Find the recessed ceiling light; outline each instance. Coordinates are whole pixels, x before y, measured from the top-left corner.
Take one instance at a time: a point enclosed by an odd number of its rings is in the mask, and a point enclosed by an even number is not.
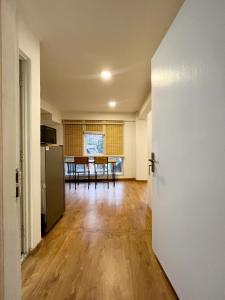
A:
[[[101,73],[101,78],[106,81],[111,79],[112,75],[110,71],[106,70],[103,70]]]
[[[110,107],[113,108],[118,104],[114,101],[110,101],[109,104]]]

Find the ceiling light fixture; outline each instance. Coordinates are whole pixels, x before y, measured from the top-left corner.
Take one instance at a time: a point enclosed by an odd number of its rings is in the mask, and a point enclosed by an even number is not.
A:
[[[112,75],[110,71],[106,70],[103,70],[101,73],[101,78],[106,81],[111,79]]]
[[[110,107],[113,108],[118,104],[114,101],[110,101],[109,104]]]

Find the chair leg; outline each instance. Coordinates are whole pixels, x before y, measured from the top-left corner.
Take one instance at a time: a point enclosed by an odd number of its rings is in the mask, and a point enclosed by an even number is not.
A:
[[[69,189],[71,189],[71,175],[69,173]]]
[[[75,172],[75,191],[77,187],[77,177]]]
[[[108,167],[108,163],[107,165],[107,186],[109,189],[109,176]]]
[[[97,186],[97,173],[95,171],[95,190]]]
[[[90,182],[90,171],[88,171],[88,188],[89,190]]]
[[[77,180],[76,167],[76,163],[73,167],[73,173],[75,185],[75,191],[77,187]]]
[[[113,185],[115,188],[115,165],[113,163]]]

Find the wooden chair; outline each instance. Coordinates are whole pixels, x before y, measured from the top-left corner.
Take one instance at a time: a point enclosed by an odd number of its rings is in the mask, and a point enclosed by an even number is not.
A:
[[[112,177],[113,185],[115,188],[116,175],[115,171],[116,173],[115,167],[116,169],[116,161],[109,161],[109,164],[113,165],[112,166]]]
[[[79,186],[80,180],[80,175],[86,176],[87,174],[88,182],[88,188],[89,190],[90,182],[90,175],[89,162],[89,158],[87,157],[74,157],[75,171],[75,190],[77,186],[77,183]],[[78,166],[82,166],[83,169],[81,170],[82,171],[78,170]]]
[[[94,162],[95,178],[95,189],[97,186],[98,175],[102,175],[104,176],[106,172],[107,180],[107,185],[109,189],[109,174],[108,161],[108,157],[106,156],[96,156],[98,157],[94,157]],[[102,171],[99,171],[98,168],[99,166],[102,167]]]
[[[69,188],[71,188],[71,183],[72,181],[75,177],[75,166],[74,162],[68,161],[65,162],[66,166],[66,173],[68,177],[69,184]]]

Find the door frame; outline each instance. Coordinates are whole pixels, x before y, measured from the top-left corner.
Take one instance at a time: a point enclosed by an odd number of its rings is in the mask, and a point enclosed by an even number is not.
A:
[[[4,295],[4,283],[3,285],[4,279],[4,267],[3,263],[4,259],[4,251],[3,240],[4,242],[3,233],[3,151],[2,146],[3,142],[2,133],[2,79],[0,81],[0,299],[3,299]],[[1,28],[0,31],[0,78],[2,78],[2,35]],[[0,1],[0,24],[2,24],[2,7],[1,0]]]
[[[20,110],[22,107],[22,113],[20,111],[20,118],[22,114],[23,120],[22,132],[19,133],[22,134],[23,146],[24,153],[23,154],[23,174],[24,180],[21,181],[22,186],[21,186],[23,194],[22,196],[23,198],[23,222],[24,226],[23,231],[23,249],[21,249],[21,255],[23,253],[22,260],[26,257],[30,250],[31,246],[31,205],[30,201],[31,197],[30,186],[30,179],[31,175],[30,164],[30,130],[29,130],[31,122],[30,121],[30,107],[29,94],[30,72],[30,62],[26,55],[19,49],[19,60],[21,61],[22,71],[22,76],[20,73],[19,76],[20,86],[22,83],[22,106],[20,102]],[[20,152],[20,160],[22,158]]]

